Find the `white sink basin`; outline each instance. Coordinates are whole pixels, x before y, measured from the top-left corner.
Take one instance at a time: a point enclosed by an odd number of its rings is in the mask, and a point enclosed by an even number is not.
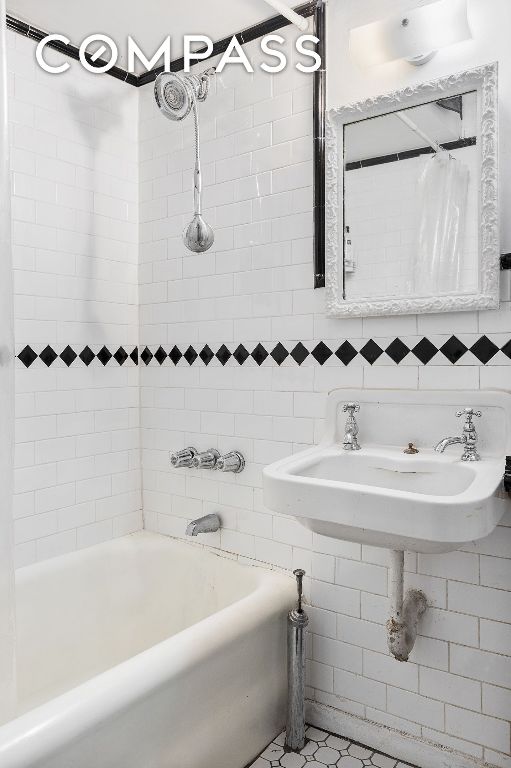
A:
[[[502,481],[506,454],[510,452],[510,434],[511,395],[503,392],[400,392],[368,390],[337,390],[329,394],[325,437],[320,445],[274,463],[263,470],[263,485],[266,506],[275,511],[296,517],[306,527],[323,535],[395,549],[423,552],[446,552],[490,534],[501,518],[509,501],[496,495]],[[431,448],[443,437],[460,435],[463,424],[453,416],[456,409],[467,405],[476,406],[484,414],[477,424],[481,462],[461,462],[462,445],[449,446],[442,455]],[[346,401],[359,401],[361,409],[358,414],[360,451],[345,451],[342,446],[345,416],[340,409]],[[419,449],[419,454],[404,454],[403,450],[412,440]],[[375,441],[380,433],[388,440],[386,446]]]

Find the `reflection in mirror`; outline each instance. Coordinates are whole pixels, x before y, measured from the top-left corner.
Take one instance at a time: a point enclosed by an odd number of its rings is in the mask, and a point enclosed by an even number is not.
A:
[[[477,134],[477,91],[472,91],[344,125],[344,264],[343,299],[350,301],[395,297],[419,297],[472,294],[479,288],[478,207],[480,158]]]

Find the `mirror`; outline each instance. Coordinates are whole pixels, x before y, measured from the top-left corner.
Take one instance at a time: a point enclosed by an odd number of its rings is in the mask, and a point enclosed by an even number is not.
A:
[[[499,263],[497,181],[496,65],[491,65],[346,107],[329,110],[327,129],[327,266],[327,309],[330,316],[354,316],[432,312],[498,307]]]

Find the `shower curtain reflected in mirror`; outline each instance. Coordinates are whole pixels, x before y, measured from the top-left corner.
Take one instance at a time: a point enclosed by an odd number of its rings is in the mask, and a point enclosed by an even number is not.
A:
[[[10,196],[8,146],[6,49],[5,0],[0,0],[0,723],[13,717],[15,704],[14,589],[12,515],[13,434],[14,428],[13,338],[12,279],[10,244]]]
[[[453,157],[447,151],[440,151],[427,160],[419,181],[420,202],[417,231],[418,242],[415,250],[415,262],[413,272],[413,294],[439,296],[460,291],[462,287],[463,250],[464,243],[469,179],[469,169],[463,162]]]

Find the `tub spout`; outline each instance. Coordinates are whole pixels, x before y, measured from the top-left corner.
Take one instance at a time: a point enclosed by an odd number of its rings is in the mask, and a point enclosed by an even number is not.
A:
[[[208,514],[189,523],[186,529],[186,536],[196,536],[201,533],[217,532],[221,526],[221,521],[217,514]]]

